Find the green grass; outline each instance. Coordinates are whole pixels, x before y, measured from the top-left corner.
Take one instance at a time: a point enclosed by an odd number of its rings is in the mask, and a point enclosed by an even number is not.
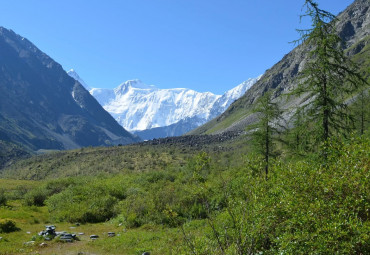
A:
[[[242,108],[238,108],[237,111],[234,111],[233,114],[227,116],[220,122],[216,123],[211,129],[207,130],[206,134],[211,134],[220,131],[222,131],[234,124],[244,119],[248,116],[250,115],[250,110]]]
[[[18,188],[23,187],[27,189],[35,188],[41,182],[36,181],[26,180],[6,179],[0,179],[0,188],[3,189],[8,192],[11,192],[18,189]]]
[[[197,133],[206,134],[212,134],[223,131],[239,121],[243,120],[245,118],[250,115],[250,109],[240,108],[239,108],[231,114],[224,115],[220,115],[224,117],[221,121],[217,121],[217,119],[214,119],[202,126],[188,133],[191,134],[199,134]]]
[[[134,172],[156,171],[171,166],[180,166],[185,164],[187,159],[195,152],[185,148],[182,149],[174,147],[166,148],[162,146],[153,147],[147,146],[136,146],[115,147],[85,148],[71,151],[57,152],[50,153],[33,157],[29,159],[19,162],[4,170],[0,176],[7,178],[12,178],[34,180],[48,179],[72,176],[85,176]]]
[[[135,229],[125,229],[124,227],[111,223],[84,224],[79,226],[67,223],[55,223],[58,231],[66,231],[72,233],[76,233],[80,240],[72,243],[61,243],[54,241],[44,241],[39,239],[32,245],[25,245],[25,243],[31,241],[37,235],[39,231],[43,230],[48,223],[44,223],[32,224],[15,219],[14,220],[21,229],[20,231],[7,234],[0,234],[5,241],[0,241],[0,254],[77,254],[82,251],[85,254],[141,254],[145,251],[149,251],[155,254],[169,254],[173,251],[176,251],[181,245],[183,240],[179,229],[175,228],[170,229],[159,226],[145,226]],[[99,235],[99,239],[93,241],[88,237],[93,234]],[[108,237],[108,232],[116,232],[116,237]],[[42,247],[38,246],[43,242],[47,243],[47,247]],[[78,235],[80,233],[84,233],[84,235]],[[48,214],[44,212],[45,216]]]
[[[77,254],[82,251],[85,254],[141,254],[145,251],[149,251],[155,254],[170,254],[173,252],[184,251],[184,248],[179,248],[183,240],[179,228],[168,228],[158,225],[145,225],[139,228],[133,229],[127,229],[114,220],[105,223],[87,224],[76,225],[71,223],[49,221],[50,216],[47,207],[24,206],[18,201],[11,201],[8,207],[0,207],[0,220],[9,219],[15,222],[20,231],[9,233],[0,233],[0,237],[4,238],[0,242],[0,254]],[[41,230],[45,229],[45,225],[55,224],[58,231],[65,231],[76,234],[81,233],[85,235],[78,235],[80,240],[71,244],[52,241],[44,241],[38,238],[33,245],[26,245],[25,243],[33,240]],[[99,235],[100,239],[93,241],[90,240],[89,235]],[[108,237],[107,232],[116,232],[116,237]],[[38,246],[43,242],[47,242],[47,247],[42,247]]]
[[[20,230],[12,233],[1,233],[0,254],[142,254],[145,250],[155,254],[191,254],[191,248],[195,254],[222,254],[220,247],[224,249],[226,254],[237,254],[237,243],[253,253],[279,254],[306,254],[310,253],[327,254],[339,253],[360,254],[369,248],[369,191],[370,139],[366,136],[331,142],[327,161],[324,165],[317,157],[291,158],[287,162],[282,157],[271,164],[269,181],[262,174],[263,166],[258,155],[243,156],[243,152],[233,150],[213,155],[201,153],[189,158],[183,167],[175,167],[170,164],[157,171],[132,171],[116,174],[81,176],[38,181],[0,180],[0,184],[8,191],[16,191],[21,187],[27,187],[25,195],[11,195],[6,206],[0,207],[0,221],[12,220]],[[24,245],[48,224],[56,224],[57,230],[85,234],[79,236],[80,240],[70,244],[49,240],[46,247],[38,246],[43,240],[37,238],[33,246]],[[44,195],[45,206],[26,206],[25,202],[31,195]],[[86,159],[84,153],[77,150],[62,154],[65,160],[69,155],[71,162],[77,162],[79,157]],[[111,149],[89,148],[86,153],[96,155]],[[47,163],[53,157],[59,158],[61,153],[45,155]],[[242,148],[242,142],[230,144],[228,148]],[[93,233],[101,237],[93,242],[88,238]],[[108,237],[107,232],[116,232],[116,237]],[[148,156],[152,151],[145,148],[143,152]],[[96,157],[96,163],[100,164],[103,157]],[[38,157],[37,164],[44,164]],[[120,153],[128,148],[119,148]],[[168,154],[177,158],[179,154]],[[106,204],[108,197],[112,203]],[[104,218],[91,217],[99,215]]]
[[[12,220],[20,230],[12,233],[1,233],[0,254],[142,254],[145,250],[155,254],[224,254],[235,254],[242,248],[244,253],[263,254],[333,254],[337,253],[360,254],[369,249],[370,237],[369,197],[370,133],[362,137],[355,135],[348,139],[339,138],[331,141],[328,147],[328,159],[325,163],[317,152],[302,156],[288,155],[288,148],[279,147],[282,156],[271,160],[269,180],[265,180],[261,156],[251,153],[246,136],[219,144],[205,147],[206,152],[194,151],[190,148],[179,145],[144,146],[140,145],[103,148],[91,148],[40,155],[17,163],[2,174],[9,179],[0,179],[0,184],[8,200],[6,206],[0,207],[0,221]],[[57,225],[57,231],[82,232],[80,240],[70,244],[53,241],[47,242],[47,247],[39,247],[42,240],[37,238],[33,246],[23,244],[33,239],[48,224]],[[94,241],[89,240],[91,233],[101,237]],[[116,232],[116,237],[108,237],[107,232]],[[32,180],[16,180],[22,178]]]
[[[0,242],[0,254],[76,254],[79,252],[86,252],[102,254],[140,254],[145,251],[150,251],[156,254],[169,254],[169,250],[175,250],[178,245],[182,240],[181,234],[177,228],[166,228],[156,225],[145,225],[140,228],[134,229],[128,229],[120,224],[118,220],[113,220],[105,223],[89,224],[82,224],[78,226],[74,224],[65,222],[52,222],[51,216],[47,207],[26,206],[19,200],[11,200],[4,206],[0,207],[0,221],[9,220],[14,221],[20,230],[12,233],[0,233],[2,239]],[[73,233],[85,233],[78,238],[81,240],[70,244],[59,243],[54,241],[47,241],[48,247],[40,247],[39,244],[44,241],[39,239],[32,245],[25,245],[26,242],[30,241],[42,230],[49,224],[55,224],[57,227],[57,231],[67,231]],[[30,189],[38,187],[42,182],[15,180],[8,180],[0,179],[0,183],[6,191],[16,190],[20,185],[25,186]],[[101,237],[95,241],[90,241],[89,235],[96,234]],[[116,236],[111,238],[106,234],[109,232],[115,232]]]

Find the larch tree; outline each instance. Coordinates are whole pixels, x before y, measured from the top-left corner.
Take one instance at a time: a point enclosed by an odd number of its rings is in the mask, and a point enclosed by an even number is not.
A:
[[[293,94],[303,94],[307,95],[309,99],[307,103],[301,107],[300,111],[305,113],[308,122],[315,124],[312,132],[315,138],[316,144],[327,141],[333,135],[345,134],[351,127],[351,116],[347,109],[346,99],[360,87],[364,80],[358,72],[357,67],[345,54],[341,46],[342,41],[337,32],[335,27],[335,23],[337,19],[333,14],[319,8],[317,3],[313,0],[305,0],[305,14],[300,17],[307,17],[311,18],[312,24],[310,29],[298,30],[301,37],[296,42],[305,44],[308,50],[307,61],[299,78],[299,83]]]
[[[268,178],[270,158],[275,155],[274,153],[276,140],[278,140],[277,136],[284,127],[280,124],[282,120],[282,112],[276,102],[273,102],[272,93],[273,92],[269,91],[264,93],[258,100],[253,110],[254,113],[256,113],[259,119],[255,124],[249,126],[248,128],[251,132],[252,142],[257,153],[263,156],[264,164],[265,175],[266,179]]]

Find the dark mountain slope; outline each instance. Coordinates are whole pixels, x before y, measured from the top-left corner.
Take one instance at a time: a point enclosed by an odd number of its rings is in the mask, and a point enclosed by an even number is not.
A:
[[[243,97],[233,103],[223,114],[202,126],[190,132],[190,134],[215,134],[227,131],[244,131],[246,126],[255,121],[255,116],[251,112],[252,107],[257,98],[261,96],[263,92],[272,89],[276,89],[276,97],[283,93],[285,93],[291,88],[296,86],[296,78],[299,71],[304,66],[307,50],[304,46],[300,45],[283,57],[283,59],[276,64],[263,75],[260,80],[249,89]],[[370,74],[369,65],[370,54],[369,50],[370,22],[370,0],[357,0],[348,7],[345,11],[338,15],[337,30],[344,42],[343,47],[352,58],[361,65],[361,70]],[[296,99],[285,101],[281,101],[282,107],[288,109],[293,106],[301,103],[304,98]]]
[[[66,73],[59,64],[38,49],[29,41],[10,30],[0,27],[0,140],[22,145],[34,151],[42,149],[69,149],[87,146],[96,146],[121,143],[125,144],[137,141],[135,137],[122,128],[98,103],[83,87]]]

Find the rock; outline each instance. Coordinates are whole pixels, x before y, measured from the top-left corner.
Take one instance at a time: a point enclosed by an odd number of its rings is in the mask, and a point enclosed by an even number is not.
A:
[[[165,145],[170,146],[175,145],[179,145],[185,148],[202,148],[208,145],[213,144],[222,143],[227,141],[232,140],[245,133],[242,131],[230,131],[222,133],[211,135],[187,135],[176,137],[171,137],[156,139],[151,140],[139,143],[139,145]]]
[[[37,235],[42,236],[43,236],[45,240],[49,241],[53,239],[57,234],[58,233],[54,230],[56,229],[55,225],[47,225],[49,226],[45,226],[45,230],[42,231]]]
[[[75,238],[75,235],[69,234],[65,234],[61,235],[59,240],[65,242],[73,242]]]
[[[79,235],[84,235],[86,233],[81,232],[79,233],[77,234]]]
[[[93,240],[95,240],[99,238],[99,236],[97,235],[90,235],[90,239]]]
[[[27,241],[29,242],[25,242],[24,245],[27,246],[33,246],[35,243],[35,241]]]
[[[150,255],[150,252],[145,252],[143,253],[141,254],[143,255]]]
[[[115,232],[108,232],[108,237],[114,237],[115,236]]]
[[[38,246],[43,247],[49,246],[47,244],[43,242],[44,243],[42,243]]]

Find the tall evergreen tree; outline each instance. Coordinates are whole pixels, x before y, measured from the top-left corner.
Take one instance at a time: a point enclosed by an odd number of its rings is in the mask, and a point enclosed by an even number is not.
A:
[[[272,92],[267,92],[259,98],[253,111],[253,112],[257,114],[259,121],[253,125],[249,126],[248,130],[251,130],[251,134],[252,142],[256,151],[262,156],[263,156],[266,179],[268,178],[269,168],[269,164],[270,158],[274,156],[275,142],[278,138],[277,137],[283,127],[280,123],[282,120],[281,116],[282,112],[279,107],[277,103],[272,101]]]
[[[317,3],[313,0],[305,0],[304,6],[306,10],[305,14],[301,18],[307,16],[311,18],[312,26],[310,29],[302,30],[298,30],[301,36],[297,42],[303,42],[309,50],[308,55],[308,60],[303,69],[299,84],[293,93],[296,94],[307,94],[309,98],[308,103],[303,106],[301,110],[305,112],[309,121],[316,124],[314,132],[316,142],[326,142],[332,135],[341,134],[345,134],[350,127],[348,124],[351,117],[348,113],[345,101],[364,81],[357,71],[356,65],[347,58],[341,47],[342,40],[338,35],[335,26],[336,17],[332,14],[319,8]]]

